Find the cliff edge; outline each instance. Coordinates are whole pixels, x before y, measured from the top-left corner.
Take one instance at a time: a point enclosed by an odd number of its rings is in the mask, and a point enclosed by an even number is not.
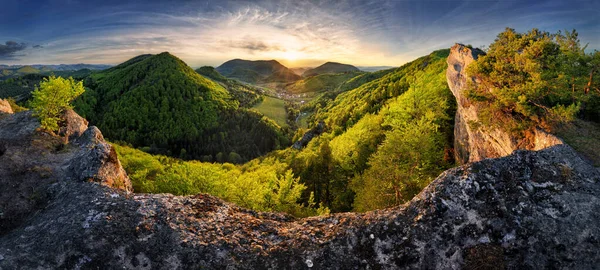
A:
[[[500,129],[479,125],[480,121],[478,117],[479,113],[479,109],[477,105],[471,103],[465,93],[469,83],[478,84],[477,79],[466,74],[466,68],[481,55],[486,54],[479,49],[467,47],[461,44],[455,44],[451,49],[449,56],[447,59],[448,67],[446,75],[449,86],[457,101],[457,111],[455,117],[454,141],[455,149],[455,157],[461,164],[478,161],[487,158],[495,158],[509,155],[514,151],[519,149],[532,150],[539,150],[563,143],[561,139],[538,128],[523,139],[517,139]]]
[[[0,140],[3,146],[0,156],[0,226],[0,269],[310,269],[528,269],[551,268],[591,269],[600,265],[600,214],[600,177],[597,170],[583,160],[568,145],[558,145],[538,151],[517,151],[506,157],[472,163],[444,172],[413,200],[402,206],[363,214],[347,213],[300,219],[277,213],[261,213],[241,208],[208,195],[176,196],[165,194],[130,194],[127,178],[123,176],[118,160],[95,127],[86,128],[84,133],[63,146],[55,144],[56,137],[37,132],[37,121],[27,111],[0,118]],[[28,206],[29,211],[7,212],[6,208],[18,204]],[[35,193],[28,193],[34,183]]]

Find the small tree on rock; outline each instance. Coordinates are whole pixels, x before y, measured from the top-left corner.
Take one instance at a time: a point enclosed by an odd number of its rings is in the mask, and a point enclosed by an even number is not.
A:
[[[30,104],[36,115],[40,120],[42,128],[49,131],[57,131],[61,113],[72,108],[71,102],[85,91],[82,81],[77,82],[71,77],[67,79],[60,77],[52,76],[44,79],[36,89],[32,92],[33,98]]]

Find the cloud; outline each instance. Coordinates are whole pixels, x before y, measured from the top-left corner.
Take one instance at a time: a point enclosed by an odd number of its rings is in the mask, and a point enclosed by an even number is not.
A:
[[[24,50],[28,47],[26,43],[18,43],[14,41],[6,41],[4,46],[0,44],[0,59],[13,59],[17,56],[19,56],[15,54],[20,51]]]
[[[283,50],[280,46],[276,45],[269,45],[264,42],[255,40],[242,40],[240,41],[223,41],[224,45],[228,47],[233,48],[244,49],[253,54],[254,53],[266,52],[273,51],[281,51]]]
[[[44,48],[42,45],[33,45],[32,48],[37,49]]]

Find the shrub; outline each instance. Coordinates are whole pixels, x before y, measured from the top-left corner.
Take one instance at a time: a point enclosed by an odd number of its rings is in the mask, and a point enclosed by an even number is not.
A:
[[[72,109],[71,102],[85,91],[82,81],[77,82],[71,77],[67,79],[52,76],[44,79],[36,89],[32,92],[33,98],[29,106],[34,110],[35,114],[40,120],[42,128],[51,131],[57,131],[61,113],[68,109]]]

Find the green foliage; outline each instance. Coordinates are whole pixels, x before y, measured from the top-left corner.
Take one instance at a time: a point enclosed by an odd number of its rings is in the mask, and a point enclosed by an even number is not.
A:
[[[300,196],[305,188],[287,167],[286,165],[271,158],[261,161],[256,160],[242,166],[237,166],[230,164],[217,164],[194,161],[184,161],[164,156],[154,156],[126,146],[114,145],[124,168],[127,172],[132,182],[135,191],[145,193],[171,193],[177,195],[191,195],[201,193],[207,193],[237,204],[241,206],[261,211],[282,211],[300,217],[318,214],[318,210],[298,204]],[[326,208],[321,210],[323,212],[327,212]]]
[[[407,91],[411,83],[414,83],[416,79],[415,74],[429,67],[430,63],[435,62],[439,64],[439,68],[446,68],[438,61],[445,60],[449,53],[449,50],[441,50],[406,64],[394,71],[378,79],[368,82],[353,90],[342,93],[322,108],[315,108],[316,113],[313,122],[323,120],[329,126],[339,126],[345,129],[353,125],[366,114],[378,112],[382,107],[387,99],[397,96]]]
[[[25,107],[23,107],[17,104],[15,100],[12,98],[8,98],[6,99],[14,113],[23,112],[21,111],[25,111],[28,109]]]
[[[239,107],[240,102],[232,97],[241,91],[247,91],[252,98],[239,98],[245,100],[258,99],[258,94],[241,89],[235,91],[231,88],[226,89],[218,83],[201,76],[179,59],[167,53],[155,55],[142,55],[110,69],[92,75],[86,84],[91,89],[75,102],[76,110],[93,124],[98,126],[108,139],[130,143],[136,147],[147,147],[149,152],[190,159],[200,159],[227,162],[231,158],[231,162],[243,162],[284,146],[289,142],[281,128],[267,119],[261,114]],[[231,151],[238,155],[230,155]]]
[[[201,75],[221,84],[224,88],[225,87],[233,98],[238,101],[240,106],[243,107],[249,108],[261,101],[262,101],[263,97],[259,93],[263,92],[261,90],[253,86],[236,81],[238,80],[229,79],[223,76],[217,71],[213,67],[205,66],[195,70]]]
[[[445,74],[448,50],[442,50],[390,71],[377,79],[371,80],[358,88],[342,93],[323,107],[316,106],[316,118],[326,122],[329,131],[314,139],[302,151],[286,150],[272,154],[287,162],[307,187],[302,197],[304,201],[314,200],[336,212],[355,210],[364,211],[396,205],[410,199],[442,171],[452,165],[453,118],[455,111],[455,101],[447,85]],[[349,115],[355,116],[352,121],[342,120]]]
[[[32,93],[33,99],[30,104],[36,115],[40,120],[42,128],[51,131],[57,131],[61,113],[68,109],[72,109],[71,102],[80,95],[85,92],[82,82],[75,82],[74,78],[64,79],[65,78],[51,76],[51,77],[42,81],[39,86]]]
[[[526,130],[536,126],[551,129],[558,124],[572,121],[584,104],[597,104],[596,97],[588,93],[591,76],[598,67],[593,61],[594,54],[585,54],[585,47],[581,47],[576,30],[553,34],[534,29],[525,33],[518,33],[508,27],[504,32],[500,33],[490,46],[487,54],[482,56],[467,69],[469,73],[482,81],[476,85],[472,85],[468,95],[474,102],[482,105],[482,121],[484,125],[502,128],[515,134],[521,134]]]
[[[31,94],[35,88],[43,79],[48,77],[38,74],[28,74],[20,77],[8,79],[4,81],[0,81],[0,98],[13,98],[18,101],[22,101],[26,100],[30,98]]]
[[[344,64],[333,62],[328,62],[318,67],[305,71],[302,75],[304,77],[308,77],[313,76],[330,73],[357,72],[359,71],[359,69],[351,65]]]
[[[285,101],[280,99],[267,96],[264,96],[263,100],[254,106],[253,109],[261,113],[271,119],[275,121],[279,126],[284,127],[288,127],[287,120],[287,114],[285,106]]]
[[[285,89],[287,92],[295,94],[310,92],[320,92],[335,91],[342,83],[359,75],[363,73],[359,72],[347,72],[345,73],[337,73],[333,74],[331,73],[318,75],[309,77],[288,85]]]

